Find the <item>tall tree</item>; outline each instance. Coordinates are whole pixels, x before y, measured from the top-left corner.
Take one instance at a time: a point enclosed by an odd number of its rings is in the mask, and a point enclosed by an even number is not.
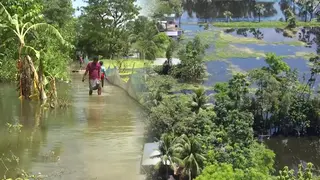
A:
[[[197,35],[193,40],[188,42],[184,49],[181,49],[178,54],[179,54],[179,58],[181,59],[181,63],[178,67],[177,71],[178,71],[176,76],[186,81],[201,81],[202,79],[206,74],[206,69],[204,63],[203,57],[204,57],[205,50],[207,46],[201,42],[200,38]]]
[[[123,35],[124,31],[124,27],[130,20],[134,19],[139,12],[140,8],[135,5],[136,0],[125,0],[127,1],[119,0],[87,0],[86,2],[89,6],[84,7],[80,19],[81,24],[80,28],[80,41],[78,45],[86,50],[89,54],[93,54],[93,53],[102,55],[106,57],[111,58],[116,54],[117,44],[120,43],[119,38]]]
[[[59,28],[61,28],[67,24],[67,22],[71,21],[72,20],[72,16],[74,12],[74,10],[72,6],[72,0],[43,0],[44,7],[43,12],[46,22],[50,24],[57,24]]]
[[[130,37],[130,41],[132,44],[134,49],[138,51],[140,54],[140,58],[145,58],[150,60],[154,60],[155,59],[157,55],[161,54],[166,48],[167,44],[169,44],[170,40],[168,36],[164,33],[159,33],[157,30],[155,22],[150,20],[146,17],[142,16],[140,16],[134,21],[132,29],[132,33]]]

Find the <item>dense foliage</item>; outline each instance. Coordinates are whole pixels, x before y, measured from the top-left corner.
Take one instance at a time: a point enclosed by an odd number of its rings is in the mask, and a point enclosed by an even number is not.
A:
[[[173,169],[184,167],[180,176],[201,179],[233,179],[237,180],[254,179],[312,179],[312,164],[308,165],[309,170],[301,168],[297,174],[285,167],[283,171],[278,173],[273,170],[275,154],[264,146],[255,140],[254,136],[264,137],[278,134],[291,135],[308,135],[319,134],[319,127],[318,123],[319,115],[319,99],[313,87],[316,80],[316,75],[319,71],[319,56],[310,59],[311,67],[309,78],[306,82],[300,82],[298,78],[298,72],[292,69],[279,57],[272,53],[268,53],[265,60],[267,66],[253,70],[245,74],[237,73],[227,82],[219,82],[214,86],[215,94],[208,96],[204,88],[195,89],[192,94],[172,94],[174,87],[180,78],[173,73],[162,75],[150,76],[148,82],[150,93],[149,99],[145,105],[149,107],[150,111],[148,118],[148,137],[160,139],[160,143],[170,144],[170,148],[161,148],[162,153],[176,165]],[[203,46],[196,38],[185,46],[186,51],[181,51],[180,56],[192,59],[192,65],[201,67],[204,63],[193,58],[202,53]],[[189,139],[182,147],[191,147],[193,155],[191,159],[182,155],[179,147],[185,138]],[[182,79],[193,81],[197,74],[194,74],[191,66],[180,71],[189,75]],[[172,69],[183,67],[185,61],[182,57],[182,64]],[[194,141],[199,144],[194,146],[188,144]],[[165,74],[157,67],[156,70],[161,74]],[[205,75],[205,71],[199,71],[201,75]]]
[[[73,12],[71,1],[57,1],[25,0],[3,1],[3,5],[11,16],[16,15],[21,23],[29,23],[33,24],[40,23],[49,23],[56,27],[64,39],[72,44],[75,38],[75,34],[74,21],[72,16]],[[54,75],[58,78],[67,78],[66,69],[72,54],[72,49],[61,46],[61,43],[55,38],[47,38],[48,32],[43,29],[39,29],[37,32],[33,32],[25,37],[25,44],[33,48],[41,53],[41,59],[44,63],[46,72]],[[17,72],[15,67],[18,56],[18,43],[12,31],[8,31],[3,25],[0,29],[0,36],[3,41],[2,45],[0,48],[0,65],[1,63],[0,81],[14,80]],[[0,20],[0,24],[6,24],[5,17]],[[54,12],[59,13],[53,16],[51,12]],[[2,9],[2,18],[5,14]],[[56,12],[55,9],[60,9],[60,11]],[[33,60],[37,58],[33,56]],[[35,63],[39,63],[39,61],[35,61]]]
[[[136,0],[87,0],[87,6],[83,8],[79,18],[72,17],[74,11],[71,0],[1,0],[0,17],[0,81],[8,81],[18,79],[26,87],[21,94],[29,97],[33,94],[28,87],[35,82],[40,94],[44,92],[50,95],[55,87],[55,79],[68,79],[68,68],[76,50],[88,56],[97,55],[110,59],[118,59],[137,53],[140,59],[153,60],[157,57],[167,57],[166,63],[155,70],[158,74],[148,77],[147,83],[149,92],[145,99],[145,106],[148,110],[147,133],[149,139],[160,139],[161,163],[157,165],[166,169],[166,174],[157,174],[157,178],[165,178],[174,171],[179,177],[201,180],[207,179],[246,180],[254,179],[305,180],[314,179],[312,172],[314,167],[310,163],[304,169],[301,165],[296,173],[287,167],[278,173],[274,169],[275,154],[254,138],[280,134],[285,135],[320,135],[320,98],[314,88],[316,76],[320,71],[319,56],[310,58],[311,67],[309,78],[304,82],[299,81],[297,71],[292,69],[279,57],[274,54],[267,54],[265,61],[267,66],[242,74],[236,74],[227,82],[217,83],[214,88],[215,94],[208,95],[205,88],[201,86],[190,94],[174,94],[173,87],[180,83],[200,83],[207,75],[204,60],[206,45],[197,37],[187,42],[171,40],[165,33],[159,32],[157,21],[165,14],[174,14],[180,18],[184,8],[190,11],[194,7],[198,16],[207,18],[220,10],[227,21],[231,21],[233,14],[224,1],[218,2],[224,7],[217,10],[212,1],[158,0],[159,5],[153,15],[153,19],[139,15],[140,8],[135,5]],[[250,12],[249,7],[253,8],[260,21],[260,16],[272,14],[272,5],[263,5],[247,1],[239,4],[241,11]],[[296,27],[296,19],[291,9],[287,9],[285,13],[289,29]],[[304,7],[304,17],[310,10],[310,0],[305,3],[300,2],[300,6]],[[175,53],[182,62],[176,66],[171,63]],[[29,68],[22,70],[15,66],[21,62]]]

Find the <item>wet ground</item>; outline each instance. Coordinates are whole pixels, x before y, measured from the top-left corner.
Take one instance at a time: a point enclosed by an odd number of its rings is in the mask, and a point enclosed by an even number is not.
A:
[[[84,179],[123,180],[128,179],[137,180],[142,178],[139,175],[139,169],[140,157],[142,150],[143,124],[142,111],[137,103],[127,96],[127,93],[116,87],[109,85],[104,87],[102,96],[95,95],[89,97],[87,83],[81,83],[81,75],[77,74],[73,74],[71,83],[67,85],[59,85],[59,95],[71,100],[71,106],[67,109],[58,109],[51,111],[41,112],[35,103],[20,102],[17,98],[17,94],[14,91],[14,86],[5,84],[0,84],[0,113],[2,118],[0,118],[1,129],[0,144],[0,154],[4,153],[6,157],[12,157],[12,152],[15,156],[20,157],[20,165],[7,162],[8,169],[13,168],[20,167],[29,172],[38,173],[38,172],[49,177],[48,179]],[[14,131],[10,133],[5,125],[7,122],[14,124],[19,123],[23,125],[22,132],[20,133]],[[5,169],[0,164],[0,176],[5,173]],[[7,175],[14,175],[15,174],[8,170]]]

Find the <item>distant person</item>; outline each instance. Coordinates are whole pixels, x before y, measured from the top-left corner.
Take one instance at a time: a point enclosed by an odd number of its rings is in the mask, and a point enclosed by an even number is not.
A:
[[[82,69],[82,65],[84,62],[83,57],[81,56],[79,57],[80,69]]]
[[[101,76],[100,74],[101,70],[101,66],[99,62],[98,64],[98,58],[97,56],[93,58],[93,62],[89,62],[87,65],[85,73],[82,79],[82,83],[83,81],[84,83],[85,77],[89,72],[89,95],[92,95],[93,91],[94,90],[98,90],[98,95],[101,95],[101,89],[102,89],[100,84]]]
[[[106,76],[106,69],[103,65],[103,61],[98,62],[100,63],[101,69],[101,84],[103,88],[104,86],[104,80]]]

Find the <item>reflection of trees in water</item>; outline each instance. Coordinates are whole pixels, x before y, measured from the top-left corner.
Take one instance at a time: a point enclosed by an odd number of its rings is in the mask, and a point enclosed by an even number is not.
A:
[[[320,28],[318,27],[313,27],[311,28],[307,27],[303,27],[305,28],[301,28],[297,33],[298,33],[298,40],[303,42],[307,43],[307,47],[312,47],[312,45],[315,45],[317,49],[316,50],[319,55],[320,53]],[[279,28],[277,28],[274,30],[278,33],[284,33],[282,34],[286,37],[283,30]]]
[[[285,166],[289,166],[291,168],[297,168],[300,163],[304,164],[304,162],[312,162],[315,166],[316,168],[320,168],[320,154],[318,153],[320,150],[320,143],[318,138],[271,138],[270,140],[266,141],[266,143],[270,149],[271,149],[275,152],[276,156],[275,161],[276,159],[276,169],[281,169]]]
[[[102,119],[103,118],[102,115],[102,108],[98,108],[90,107],[88,109],[88,114],[87,118],[88,126],[90,127],[97,128],[101,127]]]
[[[308,44],[309,48],[310,47],[315,44],[316,44],[317,48],[317,53],[320,54],[320,28],[318,27],[314,27],[310,28],[304,27],[298,32],[299,34],[299,40]]]
[[[314,38],[311,38],[311,30],[306,28],[302,28],[300,31],[299,33],[298,31],[299,36],[298,37],[300,41],[307,43],[307,45],[312,45],[314,41]]]
[[[254,7],[255,3],[254,1],[217,1],[199,0],[195,1],[191,0],[186,0],[183,6],[185,10],[186,11],[187,11],[189,16],[192,16],[192,12],[195,12],[198,19],[199,18],[209,19],[212,18],[224,18],[223,12],[226,11],[230,11],[233,15],[234,18],[254,18],[250,16],[255,13]],[[268,17],[276,15],[276,11],[273,7],[274,3],[263,3],[266,10],[264,14],[263,13],[263,17]]]
[[[227,33],[231,33],[235,31],[236,31],[236,34],[239,35],[246,37],[248,37],[248,33],[249,33],[255,38],[260,40],[264,38],[264,35],[260,29],[256,28],[240,28],[238,29],[228,29],[224,31]]]
[[[15,131],[10,133],[5,126],[2,126],[0,140],[0,154],[3,154],[7,157],[11,157],[12,154],[19,157],[19,164],[12,162],[6,162],[7,167],[11,170],[7,172],[7,176],[12,177],[16,177],[20,167],[21,168],[27,171],[29,170],[25,168],[31,167],[32,159],[37,158],[39,154],[40,147],[47,135],[47,131],[42,129],[41,130],[43,119],[43,110],[37,105],[33,105],[29,102],[21,102],[21,106],[12,106],[18,108],[15,110],[10,110],[13,111],[20,112],[20,115],[18,117],[18,121],[9,121],[9,123],[14,124],[19,123],[23,125],[21,132]],[[0,171],[0,175],[2,178],[5,171],[1,166]],[[14,115],[8,117],[13,118],[16,116]]]

